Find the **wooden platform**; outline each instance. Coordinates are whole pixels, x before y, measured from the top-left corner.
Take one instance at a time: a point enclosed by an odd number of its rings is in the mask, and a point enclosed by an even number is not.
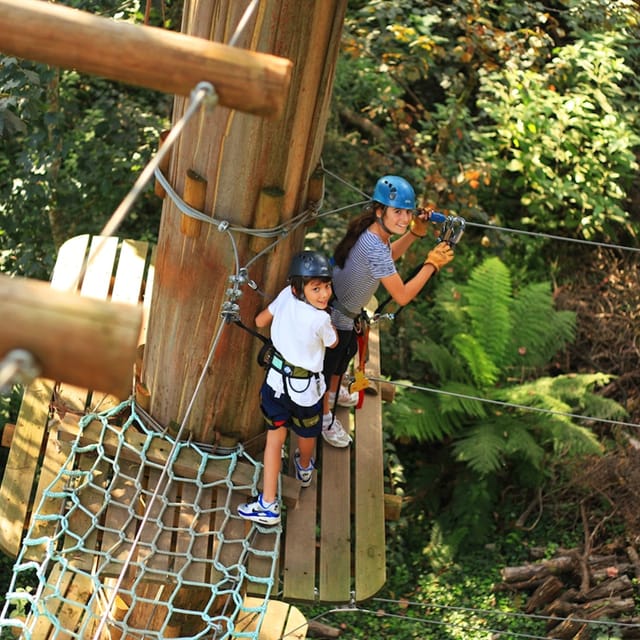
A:
[[[385,528],[381,396],[365,394],[364,406],[357,410],[338,409],[338,415],[344,427],[350,426],[355,442],[347,448],[337,449],[319,439],[319,470],[310,487],[302,490],[297,507],[288,509],[286,516],[286,533],[283,564],[283,594],[285,599],[342,603],[365,601],[375,595],[386,582]],[[379,375],[379,343],[377,330],[370,331],[368,375]]]
[[[302,489],[292,476],[283,476],[283,498],[286,504],[278,574],[274,591],[288,601],[347,603],[364,601],[376,594],[386,581],[381,396],[367,395],[363,408],[355,411],[340,410],[340,419],[354,431],[354,444],[343,450],[326,445],[320,438],[317,454],[319,469],[310,488]],[[0,492],[0,548],[9,555],[17,556],[33,510],[39,505],[45,488],[52,482],[65,459],[65,444],[76,435],[73,429],[78,416],[88,411],[101,411],[115,406],[119,399],[39,378],[26,389],[15,428]],[[79,288],[82,295],[131,302],[141,302],[148,311],[153,277],[154,247],[146,243],[81,236],[69,240],[60,250],[50,286],[68,290],[86,265],[86,272]],[[159,580],[168,569],[181,570],[183,536],[172,533],[157,538],[147,564],[157,570]],[[175,509],[167,515],[168,529],[178,521],[183,528],[193,527],[196,490],[192,483],[186,482],[171,488]],[[203,548],[223,517],[215,489],[200,492],[198,508],[210,514],[208,519],[200,517],[197,525]],[[270,562],[259,553],[261,546],[267,550],[274,545],[274,535],[260,532],[252,542],[257,551],[247,558],[249,574],[269,578]],[[64,543],[69,552],[91,519],[90,513],[102,506],[101,497],[87,493],[82,499],[87,508],[85,519],[75,517]],[[373,326],[370,335],[368,374],[379,376],[379,347],[377,330]],[[247,535],[251,525],[234,516],[226,521],[229,536],[241,541]],[[191,562],[187,576],[193,580],[216,580],[207,563]],[[127,515],[113,506],[107,513],[111,529],[130,526]],[[101,551],[116,543],[105,534],[86,543]],[[239,561],[241,545],[227,548],[224,558],[231,563]],[[265,592],[258,580],[247,585],[247,593],[258,596]],[[79,553],[73,561],[89,568],[95,559]],[[231,506],[247,499],[247,489],[234,495]],[[126,479],[118,490],[122,497],[133,489]],[[44,509],[57,514],[61,505],[52,500]],[[209,473],[218,477],[226,472],[212,463]],[[159,464],[166,452],[160,447],[154,454]],[[33,548],[29,554],[35,559],[44,550]],[[124,459],[122,465],[135,467],[135,459]],[[93,464],[90,455],[78,465]],[[119,557],[127,552],[126,545],[121,545]],[[193,466],[188,460],[183,464],[185,470]],[[83,435],[91,440],[91,428]]]

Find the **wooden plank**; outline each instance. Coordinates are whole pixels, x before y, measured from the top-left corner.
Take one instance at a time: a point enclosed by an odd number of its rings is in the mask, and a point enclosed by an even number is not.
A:
[[[147,495],[144,499],[145,511],[149,513],[148,519],[142,530],[137,554],[138,560],[144,563],[148,571],[153,572],[162,581],[166,580],[166,573],[172,570],[172,557],[174,552],[172,548],[172,531],[175,527],[176,511],[176,488],[167,475],[161,480],[161,470],[152,468],[148,472]],[[159,487],[157,498],[151,502],[152,494]]]
[[[76,236],[66,241],[59,249],[51,279],[50,286],[55,289],[65,291],[75,291],[79,290],[80,283],[78,277],[82,270],[85,260],[90,238],[88,234]]]
[[[319,575],[319,599],[324,602],[346,602],[350,600],[351,582],[351,514],[350,510],[351,500],[351,483],[350,462],[351,446],[344,448],[336,448],[322,441],[322,450],[321,497]],[[346,429],[350,427],[350,415],[346,409],[338,407],[337,415]]]
[[[40,458],[40,453],[46,433],[46,427],[49,416],[49,407],[55,383],[50,380],[39,378],[25,388],[20,410],[17,421],[11,448],[9,452],[0,489],[0,547],[5,554],[14,557],[18,555],[20,548],[27,515],[32,509],[32,493]]]
[[[39,478],[35,497],[33,503],[34,512],[31,519],[30,526],[29,543],[24,552],[24,559],[40,561],[47,552],[47,547],[50,542],[61,536],[60,522],[65,506],[65,494],[67,478],[63,476],[59,478],[59,472],[66,461],[67,456],[58,443],[55,437],[50,435],[46,441],[44,461],[40,468]],[[31,541],[40,538],[50,541],[36,545],[30,543]],[[45,500],[45,491],[48,495]]]
[[[106,300],[108,297],[111,289],[117,250],[119,241],[116,237],[94,236],[91,241],[85,270],[80,289],[82,296]]]
[[[132,304],[137,304],[143,299],[145,271],[149,246],[147,242],[128,240],[123,240],[120,247],[114,283],[111,298],[114,301]]]
[[[77,573],[73,575],[73,579],[61,598],[61,605],[58,612],[57,617],[61,632],[56,636],[56,640],[73,640],[79,636],[74,632],[78,627],[81,622],[87,615],[89,611],[86,605],[91,597],[93,590],[93,586],[90,576]],[[33,638],[40,637],[34,634]]]
[[[132,544],[137,532],[138,520],[141,516],[144,507],[138,494],[139,485],[141,481],[137,479],[140,463],[119,460],[119,472],[109,484],[110,492],[102,498],[107,501],[107,507],[101,527],[103,531],[100,546],[100,553],[102,558],[98,571],[102,576],[118,576],[131,550]],[[83,495],[83,504],[85,499],[93,497]],[[141,548],[138,548],[138,557]]]
[[[68,532],[64,539],[62,552],[73,567],[89,572],[93,569],[96,562],[95,552],[98,546],[98,527],[94,526],[94,518],[104,520],[104,515],[99,515],[105,504],[106,488],[109,482],[110,464],[104,460],[96,462],[95,456],[81,454],[77,456],[76,465],[77,470],[91,472],[91,484],[85,483],[77,487],[75,491],[82,508],[78,507],[71,509],[67,514],[67,522]]]
[[[269,599],[258,635],[258,640],[278,640],[285,638],[292,640],[302,640],[306,637],[307,621],[298,609],[284,602]],[[260,598],[245,596],[242,606],[244,610],[237,617],[236,621],[235,632],[246,634],[255,633],[259,619],[258,611],[263,605],[264,601]]]
[[[68,456],[68,448],[60,446],[53,425],[60,423],[57,415],[47,426],[48,434],[44,456],[44,460],[41,466],[35,494],[33,501],[33,509],[37,511],[37,519],[32,518],[31,522],[36,523],[30,537],[54,537],[59,531],[59,518],[46,520],[42,516],[63,514],[63,505],[60,496],[64,495],[67,477],[56,479]],[[56,405],[63,405],[66,410],[77,412],[84,411],[87,401],[88,390],[69,385],[64,387],[59,386],[57,390]],[[39,560],[46,552],[46,548],[42,546],[29,546],[25,553],[25,557],[34,560]],[[43,497],[47,491],[55,496],[43,501]]]
[[[365,394],[363,406],[355,412],[356,433],[355,438],[355,575],[355,597],[357,601],[363,601],[375,595],[383,586],[386,580],[384,501],[383,450],[381,397]],[[372,327],[369,334],[367,374],[377,378],[380,374],[380,359],[379,334],[376,327]]]
[[[174,565],[174,572],[180,572],[183,581],[204,584],[208,581],[210,561],[208,559],[209,543],[213,526],[212,517],[212,509],[215,498],[215,493],[212,487],[198,487],[195,482],[181,481],[181,504],[179,509],[177,538],[175,547],[177,556]]]
[[[308,625],[307,620],[300,611],[300,610],[293,606],[292,605],[289,609],[288,615],[284,630],[281,637],[290,640],[303,640],[307,637]],[[263,640],[260,637],[259,640]]]
[[[316,600],[316,550],[317,546],[316,529],[316,511],[318,488],[318,473],[315,472],[310,486],[301,490],[297,506],[286,509],[286,536],[284,544],[283,587],[283,598],[288,599],[311,601]]]

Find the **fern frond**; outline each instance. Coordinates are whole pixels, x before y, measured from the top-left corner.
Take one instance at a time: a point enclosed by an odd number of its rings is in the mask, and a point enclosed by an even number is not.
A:
[[[438,398],[434,395],[407,388],[398,387],[395,402],[384,405],[384,415],[385,423],[392,429],[395,436],[399,438],[408,437],[420,442],[427,441],[435,441],[451,435],[459,426],[459,421],[456,416],[451,414],[447,415],[440,410]]]
[[[507,458],[516,456],[526,460],[534,467],[540,468],[544,457],[544,449],[536,440],[526,424],[512,416],[503,415],[473,427],[454,443],[454,451],[458,460],[465,462],[473,469],[481,475],[486,475],[499,471]]]
[[[512,308],[513,330],[509,347],[505,355],[505,365],[531,368],[544,366],[565,344],[573,340],[575,336],[575,313],[567,311],[557,311],[554,307],[550,286],[546,283],[532,283],[523,288],[513,300]]]
[[[465,309],[470,319],[471,325],[468,332],[476,338],[492,361],[497,364],[501,364],[512,330],[512,323],[510,309],[512,298],[512,286],[509,271],[499,258],[495,257],[486,260],[473,270],[467,283],[460,288],[466,303]]]
[[[472,420],[483,419],[487,417],[487,404],[478,398],[481,396],[477,388],[461,383],[451,382],[442,386],[442,390],[448,393],[440,394],[440,409],[443,413],[450,414],[455,414],[466,417],[466,422]]]
[[[602,455],[603,451],[603,447],[594,433],[588,428],[574,423],[567,419],[556,418],[548,421],[547,428],[552,437],[553,450],[558,457],[563,456],[567,456],[576,457],[586,455]]]
[[[614,376],[602,373],[570,374],[553,377],[546,376],[524,384],[503,389],[497,393],[510,402],[532,405],[531,399],[539,398],[534,404],[541,406],[539,402],[554,410],[569,413],[578,413],[596,418],[611,419],[622,419],[628,415],[623,406],[613,400],[605,398],[596,394],[595,389],[608,383]]]
[[[468,367],[474,382],[480,387],[493,386],[499,377],[500,371],[486,352],[480,343],[475,337],[465,333],[460,333],[453,338],[452,345]]]
[[[429,364],[440,378],[445,380],[449,379],[462,380],[466,379],[463,367],[460,365],[459,360],[453,357],[449,349],[443,344],[425,336],[421,341],[416,340],[412,342],[412,359],[421,362]]]

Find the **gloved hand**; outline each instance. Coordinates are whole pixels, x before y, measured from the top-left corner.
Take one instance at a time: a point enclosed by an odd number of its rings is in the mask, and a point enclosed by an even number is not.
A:
[[[428,230],[427,222],[429,222],[431,210],[423,208],[420,208],[412,218],[410,222],[409,228],[411,232],[414,235],[420,238],[424,238],[427,234]]]
[[[437,273],[442,267],[449,263],[453,259],[454,255],[453,249],[446,243],[442,242],[429,252],[424,264],[431,264]]]
[[[413,216],[410,222],[409,227],[411,233],[419,238],[424,238],[427,234],[427,221],[417,216]]]

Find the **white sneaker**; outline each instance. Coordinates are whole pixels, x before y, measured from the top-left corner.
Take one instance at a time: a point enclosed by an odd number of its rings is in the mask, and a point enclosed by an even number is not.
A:
[[[350,393],[346,387],[340,386],[338,394],[337,404],[344,407],[353,407],[357,405],[359,401],[359,392]]]
[[[347,447],[352,441],[351,437],[344,429],[339,419],[335,417],[330,425],[326,427],[323,424],[322,435],[325,441],[334,447],[341,448]]]
[[[310,486],[312,479],[313,472],[315,467],[315,461],[313,457],[311,457],[309,467],[305,468],[301,466],[299,461],[300,457],[300,451],[296,448],[294,456],[294,461],[296,478],[300,481],[302,487],[306,487]]]
[[[271,503],[264,504],[261,492],[255,501],[238,505],[237,510],[238,515],[244,519],[256,522],[265,525],[275,525],[280,523],[281,518],[280,509],[280,505],[278,501]]]

